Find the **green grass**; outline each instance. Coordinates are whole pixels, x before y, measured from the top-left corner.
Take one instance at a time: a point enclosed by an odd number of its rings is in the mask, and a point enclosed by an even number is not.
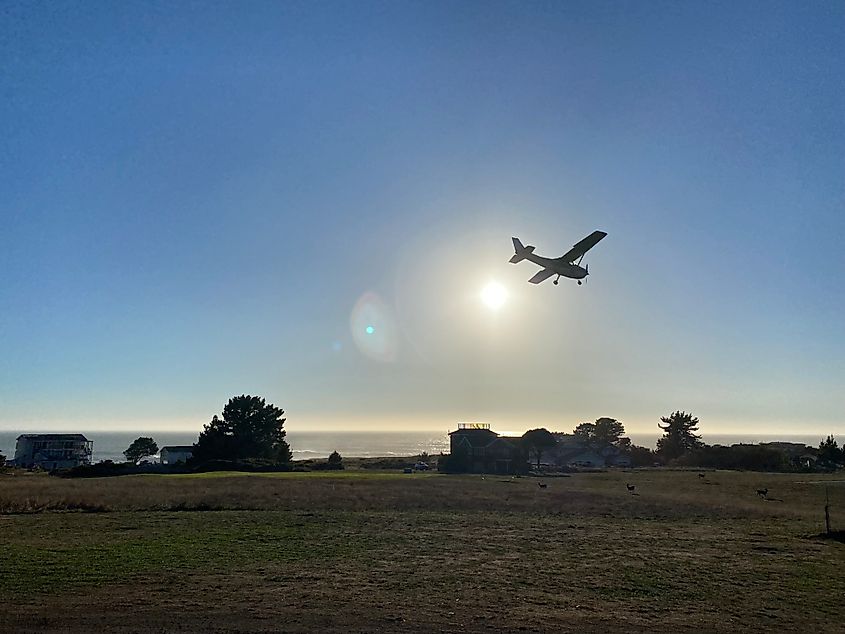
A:
[[[308,560],[312,562],[346,556],[355,549],[357,541],[348,534],[331,530],[332,523],[292,514],[260,512],[219,512],[210,517],[202,513],[164,513],[145,517],[130,513],[104,514],[93,516],[68,515],[16,517],[14,536],[7,530],[2,541],[4,557],[0,564],[0,596],[24,595],[34,592],[60,593],[79,587],[130,582],[165,570],[180,572],[217,572],[229,570],[234,562],[239,566]]]

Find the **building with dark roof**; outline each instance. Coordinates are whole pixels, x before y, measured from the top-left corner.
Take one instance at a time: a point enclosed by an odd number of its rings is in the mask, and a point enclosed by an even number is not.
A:
[[[458,423],[458,429],[450,433],[450,446],[449,471],[456,472],[513,474],[526,472],[528,467],[527,454],[519,437],[501,436],[491,430],[489,424],[481,423]]]
[[[91,463],[94,443],[81,434],[23,434],[17,438],[14,462],[15,466],[26,468],[38,467],[49,470],[70,468]]]

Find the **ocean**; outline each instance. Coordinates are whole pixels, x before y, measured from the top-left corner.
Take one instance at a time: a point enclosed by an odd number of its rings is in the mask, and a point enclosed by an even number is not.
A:
[[[294,459],[325,458],[334,450],[346,457],[403,456],[417,455],[423,452],[431,454],[449,451],[449,435],[430,432],[411,431],[402,433],[388,432],[288,432],[286,438],[291,447]],[[138,436],[152,437],[160,447],[171,445],[191,445],[197,441],[198,432],[154,432],[144,431],[122,432],[87,432],[83,430],[75,433],[82,433],[93,442],[93,462],[104,460],[124,461],[122,453]],[[22,433],[39,433],[30,430],[25,432],[17,431],[0,431],[0,452],[10,459],[14,457],[16,438]]]
[[[325,458],[334,450],[346,457],[411,456],[425,452],[432,454],[449,451],[449,434],[426,431],[388,432],[287,432],[287,440],[290,444],[294,459]],[[160,447],[170,445],[191,445],[197,440],[197,432],[86,432],[82,430],[83,434],[93,442],[93,461],[109,460],[120,461],[124,460],[122,453],[132,441],[140,436],[151,436]],[[730,445],[737,443],[754,443],[775,441],[796,442],[816,447],[824,438],[820,435],[786,435],[782,434],[712,435],[703,434],[703,440],[708,444]],[[22,433],[38,433],[33,431],[0,431],[0,453],[13,459],[16,437]],[[630,434],[633,444],[655,448],[659,434]]]

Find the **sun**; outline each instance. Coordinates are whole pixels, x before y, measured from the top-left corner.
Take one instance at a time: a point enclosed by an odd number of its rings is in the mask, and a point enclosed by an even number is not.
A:
[[[501,308],[504,304],[507,298],[507,291],[502,285],[495,281],[491,281],[481,291],[480,296],[483,303],[490,309],[495,311]]]

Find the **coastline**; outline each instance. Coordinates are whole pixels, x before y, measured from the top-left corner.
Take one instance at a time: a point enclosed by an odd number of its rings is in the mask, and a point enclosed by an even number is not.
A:
[[[324,459],[333,451],[337,451],[346,458],[386,458],[415,456],[423,453],[436,454],[449,452],[449,432],[438,433],[429,431],[412,430],[405,432],[357,432],[353,431],[331,432],[288,432],[286,438],[291,447],[294,460]],[[195,442],[199,432],[153,432],[138,430],[127,432],[80,431],[94,442],[94,461],[109,460],[119,461],[123,459],[122,452],[138,436],[151,436],[161,447],[171,445],[189,445]],[[702,440],[709,445],[754,444],[769,442],[794,442],[815,447],[825,438],[821,435],[798,434],[702,434]],[[23,431],[0,431],[0,452],[10,458],[14,456],[16,437],[23,433],[38,433],[31,430]],[[659,434],[633,434],[628,435],[635,445],[655,449]]]

